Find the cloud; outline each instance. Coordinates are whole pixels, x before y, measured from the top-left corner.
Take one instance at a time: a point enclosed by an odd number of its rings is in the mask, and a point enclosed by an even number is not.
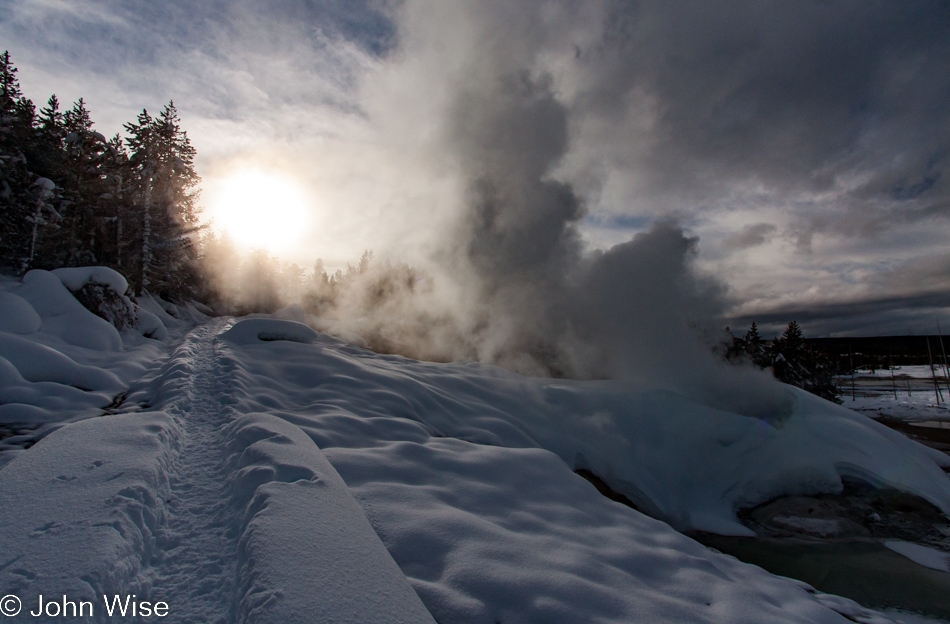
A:
[[[199,168],[213,190],[212,180],[250,162],[286,170],[307,183],[316,207],[311,245],[289,258],[306,265],[318,254],[337,266],[368,247],[417,263],[436,257],[433,274],[458,274],[473,326],[489,300],[511,335],[532,327],[568,328],[563,300],[595,249],[608,250],[665,219],[674,219],[690,243],[684,279],[702,291],[699,267],[728,284],[728,298],[747,301],[724,314],[835,302],[835,294],[863,289],[883,299],[904,297],[918,311],[937,305],[909,280],[888,282],[884,277],[899,259],[917,262],[941,253],[950,229],[950,114],[943,103],[950,100],[950,6],[937,0],[923,0],[911,6],[850,0],[796,3],[781,0],[657,3],[599,0],[437,2],[433,0],[309,0],[188,2],[13,0],[0,7],[0,36],[8,43],[28,93],[38,100],[55,91],[65,100],[85,95],[100,129],[111,134],[145,105],[152,111],[173,97],[199,152]],[[824,326],[835,332],[848,323],[843,313]]]
[[[776,233],[777,229],[775,225],[768,223],[758,223],[745,226],[740,230],[727,237],[723,242],[723,247],[739,250],[747,249],[764,244]]]

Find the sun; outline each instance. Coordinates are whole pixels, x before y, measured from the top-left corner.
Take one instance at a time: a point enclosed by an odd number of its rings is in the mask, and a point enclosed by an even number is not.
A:
[[[309,220],[307,196],[298,182],[285,175],[257,170],[248,170],[232,174],[220,182],[219,191],[213,203],[214,220],[220,229],[228,233],[237,244],[248,247],[263,247],[273,252],[280,251],[301,237]]]

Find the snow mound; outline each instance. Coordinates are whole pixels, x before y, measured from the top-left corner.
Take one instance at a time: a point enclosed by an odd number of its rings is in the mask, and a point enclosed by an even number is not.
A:
[[[15,294],[29,302],[42,320],[41,331],[57,336],[67,343],[99,351],[122,351],[122,339],[117,329],[113,325],[89,311],[81,304],[54,274],[40,270],[32,270],[23,277],[22,284]]]
[[[101,368],[79,364],[61,352],[39,343],[17,335],[0,333],[0,355],[17,369],[22,378],[31,382],[53,382],[87,390],[97,390],[115,392],[121,389],[123,385],[117,376]]]
[[[0,291],[0,332],[6,332],[18,334],[30,334],[39,331],[42,325],[42,320],[29,303],[21,297],[4,291]]]
[[[163,467],[169,462],[177,427],[172,418],[161,412],[88,419],[56,430],[0,470],[0,507],[2,511],[3,559],[7,564],[0,569],[0,584],[6,593],[20,594],[25,606],[39,594],[95,602],[98,616],[103,594],[147,594],[149,589],[136,579],[144,561],[155,549],[156,531],[162,522],[168,485]]]
[[[6,424],[15,423],[40,424],[56,420],[52,413],[75,413],[81,408],[96,408],[104,406],[110,402],[112,395],[100,392],[92,392],[69,385],[45,381],[31,382],[23,378],[15,366],[4,357],[0,357],[0,423]]]
[[[309,344],[318,341],[318,334],[308,326],[298,322],[289,320],[252,318],[240,321],[228,330],[221,334],[221,338],[237,345],[244,345],[259,342],[286,341]]]
[[[90,284],[107,286],[118,295],[124,295],[128,290],[128,283],[125,277],[111,268],[99,266],[91,267],[61,268],[50,271],[71,291],[75,292]]]
[[[20,280],[0,277],[0,423],[6,426],[0,433],[0,467],[10,460],[9,454],[34,443],[62,423],[100,415],[130,383],[154,366],[169,332],[164,321],[147,310],[139,309],[125,294],[117,294],[114,289],[127,288],[125,278],[102,266],[48,271],[32,270]],[[125,321],[135,320],[135,326],[114,320],[132,331],[118,329],[85,306],[95,303],[95,295],[105,295],[100,301],[112,306],[111,312],[125,313]],[[207,318],[188,304],[184,304],[181,321],[167,316],[176,332],[185,331]],[[150,307],[158,305],[151,296],[144,296],[143,301]],[[74,295],[67,287],[79,288]]]

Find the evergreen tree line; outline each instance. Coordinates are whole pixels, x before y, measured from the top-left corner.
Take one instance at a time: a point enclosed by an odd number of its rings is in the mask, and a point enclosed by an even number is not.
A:
[[[111,267],[128,277],[135,294],[148,291],[170,299],[193,297],[203,288],[194,234],[199,227],[197,203],[199,180],[193,165],[195,151],[181,125],[173,101],[154,118],[144,109],[134,122],[123,125],[127,135],[107,138],[93,129],[94,125],[85,102],[81,98],[65,111],[54,94],[40,110],[22,92],[8,51],[0,57],[0,264],[15,273],[68,266],[101,265]]]
[[[778,380],[803,389],[823,398],[840,403],[840,394],[834,382],[836,367],[824,353],[817,352],[807,344],[800,326],[797,322],[791,321],[781,336],[768,341],[761,337],[754,321],[743,338],[730,335],[731,339],[725,354],[727,360],[734,363],[750,363],[762,369],[770,369]]]

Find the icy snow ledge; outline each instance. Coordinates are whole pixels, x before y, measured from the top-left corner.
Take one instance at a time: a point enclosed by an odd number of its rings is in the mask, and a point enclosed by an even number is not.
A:
[[[263,341],[288,341],[308,344],[317,341],[318,335],[313,329],[299,322],[286,320],[253,318],[240,321],[227,331],[222,333],[219,337],[236,345],[245,345]]]
[[[942,551],[936,549],[913,543],[896,540],[894,541],[888,541],[884,543],[887,548],[925,567],[944,572],[950,572],[950,555]]]
[[[242,534],[239,541],[238,621],[259,624],[308,624],[350,622],[385,624],[436,624],[350,494],[348,488],[321,451],[301,429],[281,419],[264,414],[250,414],[239,418],[230,427],[230,448],[235,470],[232,477],[237,499],[246,502]]]
[[[0,585],[6,593],[18,594],[27,604],[39,594],[46,596],[68,595],[70,600],[100,602],[102,594],[126,593],[145,598],[150,588],[142,585],[138,573],[151,557],[157,528],[162,524],[168,487],[165,475],[169,452],[181,432],[171,418],[160,411],[146,414],[120,415],[78,422],[55,431],[2,469],[0,484],[0,545]]]

